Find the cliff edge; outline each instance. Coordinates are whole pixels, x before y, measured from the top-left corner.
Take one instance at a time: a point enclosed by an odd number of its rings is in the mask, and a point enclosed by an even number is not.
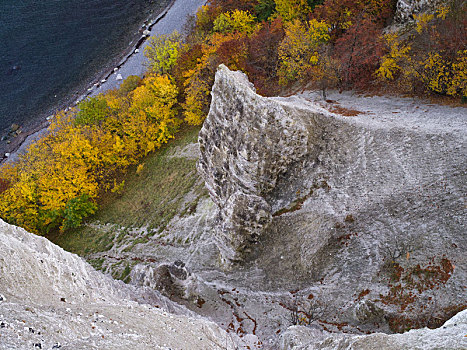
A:
[[[0,219],[0,349],[111,349],[127,349],[135,347],[139,349],[236,349],[234,339],[213,323],[203,320],[152,290],[137,289],[114,280],[96,271],[88,264],[76,255],[66,252],[44,238],[31,234],[20,228],[9,225]]]

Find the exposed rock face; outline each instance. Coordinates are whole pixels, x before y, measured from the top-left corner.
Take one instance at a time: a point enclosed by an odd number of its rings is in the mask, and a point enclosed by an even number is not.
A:
[[[467,332],[467,311],[463,311],[448,321],[441,327],[437,329],[430,329],[426,328],[417,330],[412,330],[406,333],[391,335],[379,333],[368,335],[360,336],[341,334],[332,334],[315,329],[302,327],[292,327],[280,336],[279,349],[284,350],[343,350],[347,349],[362,350],[371,350],[375,349],[382,350],[418,350],[439,349],[462,350],[467,348],[467,339],[465,335]]]
[[[220,66],[213,89],[212,108],[200,137],[201,153],[199,168],[219,212],[218,225],[213,231],[225,260],[244,261],[244,268],[255,274],[254,288],[262,289],[266,285],[275,290],[301,290],[293,294],[301,311],[312,310],[309,321],[319,323],[315,313],[322,319],[332,319],[334,323],[357,326],[359,330],[401,331],[424,326],[435,327],[467,306],[467,259],[464,253],[467,248],[465,205],[463,197],[466,182],[467,142],[466,109],[434,106],[396,98],[364,98],[343,94],[330,94],[330,98],[341,103],[314,103],[311,92],[288,98],[265,98],[256,96],[245,75]],[[357,116],[345,117],[346,109],[358,110]],[[341,115],[328,110],[337,109]]]
[[[36,236],[0,220],[0,349],[87,349],[128,349],[132,348],[145,349],[215,349],[236,348],[233,337],[228,335],[214,324],[199,318],[188,317],[194,315],[184,308],[179,306],[149,289],[138,289],[113,280],[96,271],[76,255],[67,253],[44,238]],[[180,315],[166,313],[169,309]]]
[[[256,94],[253,86],[240,72],[232,73],[225,66],[221,66],[216,75],[216,81],[212,91],[212,101],[209,114],[199,135],[201,155],[198,168],[204,178],[211,197],[219,209],[219,241],[223,257],[231,261],[241,260],[272,220],[271,205],[263,198],[275,187],[279,175],[287,170],[289,165],[301,159],[307,151],[308,135],[304,122],[298,117],[286,112],[282,106]]]
[[[191,297],[190,286],[194,283],[193,278],[186,268],[184,263],[180,261],[177,261],[172,264],[162,264],[154,268],[152,266],[140,264],[134,267],[131,273],[131,282],[136,285],[147,286],[159,291],[168,297],[172,297],[187,299]]]
[[[399,23],[406,23],[414,20],[413,15],[425,12],[430,12],[435,10],[440,4],[448,2],[447,0],[398,0],[396,7],[395,21]]]

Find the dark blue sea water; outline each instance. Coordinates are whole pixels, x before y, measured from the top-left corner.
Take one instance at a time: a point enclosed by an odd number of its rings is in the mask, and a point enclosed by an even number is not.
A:
[[[0,136],[13,122],[24,126],[40,114],[51,113],[60,101],[81,89],[106,66],[110,66],[111,60],[115,61],[127,49],[129,44],[138,34],[138,29],[148,17],[154,16],[167,6],[170,0],[0,0]]]

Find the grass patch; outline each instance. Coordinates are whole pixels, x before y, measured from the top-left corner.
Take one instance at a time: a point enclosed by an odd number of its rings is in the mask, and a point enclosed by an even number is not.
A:
[[[83,256],[97,252],[108,251],[113,245],[113,237],[115,233],[112,231],[107,232],[103,230],[99,230],[91,227],[82,227],[76,230],[67,232],[62,234],[58,234],[52,237],[48,237],[51,241],[60,246],[64,249],[73,253]]]
[[[140,162],[145,164],[143,169],[136,173],[137,166],[131,167],[120,181],[125,179],[125,186],[122,194],[110,193],[106,194],[99,203],[99,210],[89,221],[114,224],[125,227],[148,227],[148,232],[156,228],[160,233],[176,214],[181,212],[185,208],[180,208],[185,194],[192,189],[198,178],[196,167],[196,159],[169,157],[171,150],[175,147],[197,142],[200,127],[185,126],[177,133],[176,138],[145,158]],[[111,248],[113,240],[117,232],[113,230],[99,230],[89,226],[84,226],[79,229],[47,237],[53,242],[71,252],[81,255],[105,251]],[[122,241],[125,237],[124,231],[119,231],[117,243]]]
[[[88,261],[96,270],[101,270],[102,268],[102,266],[105,260],[104,258],[98,258],[96,259],[92,259]]]
[[[121,274],[121,275],[117,278],[123,281],[125,283],[129,283],[130,279],[131,268],[129,264],[130,263],[126,263],[124,268]]]
[[[124,252],[128,252],[133,250],[134,247],[138,244],[143,243],[143,244],[148,242],[150,240],[146,237],[142,237],[135,239],[130,245],[123,250]]]

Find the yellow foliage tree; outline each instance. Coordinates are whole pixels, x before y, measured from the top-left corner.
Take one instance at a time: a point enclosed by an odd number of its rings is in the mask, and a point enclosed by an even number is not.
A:
[[[2,204],[0,208],[1,215],[9,221],[22,226],[33,232],[40,233],[63,224],[69,224],[65,219],[65,210],[69,201],[84,195],[89,199],[88,211],[93,213],[94,207],[92,200],[97,196],[98,188],[96,177],[91,170],[98,162],[97,156],[100,150],[96,150],[65,114],[61,113],[57,116],[52,124],[48,135],[30,146],[27,153],[8,171],[13,184],[9,189],[2,194]]]
[[[467,97],[467,50],[457,52],[454,62],[453,62],[444,58],[438,53],[430,52],[425,60],[421,64],[422,69],[421,79],[428,89],[437,93],[455,96],[457,95]]]
[[[307,26],[303,25],[299,20],[295,20],[288,25],[285,31],[286,35],[279,47],[279,52],[280,66],[278,72],[279,78],[279,82],[284,85],[297,79],[302,79],[308,70],[320,62],[319,48],[330,40],[328,25],[323,21],[318,21],[313,19],[308,22]]]
[[[306,18],[306,16],[311,10],[309,6],[307,0],[275,0],[276,8],[277,13],[281,16],[284,21],[288,22],[293,21],[297,19],[302,19]]]
[[[93,118],[84,119],[84,123],[76,121],[76,111],[58,113],[53,119],[46,136],[33,143],[24,155],[16,162],[1,168],[2,178],[9,184],[0,194],[0,217],[11,223],[19,225],[34,233],[43,234],[54,228],[66,229],[79,226],[85,217],[95,212],[97,208],[96,200],[101,193],[123,187],[116,183],[116,175],[144,155],[158,147],[174,135],[179,122],[175,115],[174,106],[179,92],[167,76],[151,76],[129,94],[112,91],[105,95],[99,97],[99,104],[90,103],[86,112],[92,117],[95,112],[94,107],[99,112],[104,104],[112,112],[103,116],[99,114],[99,123],[94,123]]]
[[[402,72],[407,75],[413,72],[414,70],[407,68],[411,66],[412,60],[410,56],[411,47],[407,44],[404,44],[400,39],[397,33],[390,33],[383,36],[387,44],[389,51],[382,59],[380,66],[376,71],[376,75],[383,80],[394,80],[396,75],[400,72]]]
[[[445,43],[439,43],[439,37],[443,30],[449,29],[450,25],[445,25],[452,10],[446,6],[439,6],[434,13],[425,13],[418,15],[414,15],[416,25],[410,35],[404,34],[392,33],[385,35],[388,52],[382,59],[380,66],[376,72],[376,76],[384,81],[395,81],[404,92],[420,88],[443,95],[460,96],[467,96],[467,50],[452,50],[453,46]],[[454,10],[453,15],[457,16]]]
[[[447,94],[454,96],[458,94],[467,99],[467,50],[462,51],[458,51],[457,55],[456,60],[452,65],[452,69],[453,75],[450,85],[447,90]]]
[[[238,32],[250,34],[255,31],[255,17],[248,12],[236,9],[232,11],[220,14],[214,21],[214,25],[213,30],[217,32],[224,33]]]
[[[238,36],[238,33],[234,33],[225,35],[220,33],[215,33],[210,36],[208,41],[202,45],[202,56],[194,68],[189,70],[184,73],[185,83],[185,89],[186,99],[183,105],[185,121],[191,125],[201,125],[206,116],[210,101],[210,93],[211,87],[214,81],[214,76],[215,70],[220,62],[216,59],[215,55],[220,46]]]
[[[130,129],[132,137],[140,138],[145,145],[141,150],[145,154],[152,151],[156,148],[167,142],[175,133],[180,122],[176,117],[176,113],[173,107],[176,102],[178,91],[176,85],[172,83],[167,76],[151,76],[146,80],[145,84],[135,89],[130,95],[131,101],[131,105],[129,109],[130,123],[135,123],[133,127],[127,123],[127,135],[130,135]],[[134,126],[137,126],[136,130]]]
[[[184,108],[184,117],[186,122],[191,125],[201,125],[206,117],[206,110],[209,103],[210,84],[202,78],[202,72],[198,71],[188,73],[193,73],[187,81],[186,94],[186,100],[183,106]]]
[[[168,74],[174,65],[178,58],[182,48],[181,35],[175,31],[169,35],[152,36],[149,40],[148,45],[145,47],[144,52],[149,61],[149,67],[154,74]]]

